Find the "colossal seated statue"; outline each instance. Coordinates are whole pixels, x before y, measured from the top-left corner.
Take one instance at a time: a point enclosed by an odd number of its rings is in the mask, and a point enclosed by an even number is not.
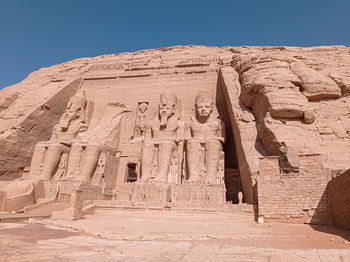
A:
[[[72,148],[69,156],[67,174],[65,179],[71,179],[86,182],[90,181],[98,166],[101,154],[107,154],[113,157],[117,154],[118,144],[119,144],[121,119],[127,111],[125,105],[120,103],[109,103],[107,106],[99,125],[88,133],[85,140],[73,143],[71,147]]]
[[[70,152],[72,144],[77,140],[82,139],[83,133],[87,130],[88,126],[86,122],[86,118],[85,113],[87,105],[87,101],[84,92],[80,91],[70,99],[65,110],[58,124],[54,126],[51,137],[49,141],[41,142],[36,144],[31,164],[30,173],[30,178],[26,177],[8,184],[6,187],[2,188],[2,197],[0,197],[0,202],[5,203],[3,209],[9,211],[17,211],[28,205],[35,204],[37,198],[45,198],[45,192],[43,180],[50,180],[57,170],[61,168],[59,163],[62,163],[62,155],[66,155]]]
[[[152,180],[160,182],[180,182],[181,176],[183,157],[184,122],[180,120],[181,114],[181,102],[175,95],[168,93],[164,93],[160,95],[160,100],[158,108],[158,112],[153,121],[146,125],[144,133],[144,139],[142,147],[141,160],[141,181],[145,182],[146,181]],[[176,175],[173,175],[175,169]],[[171,175],[172,179],[169,178]]]
[[[203,182],[211,184],[217,184],[218,180],[217,178],[220,159],[222,149],[222,145],[225,141],[224,128],[223,124],[219,118],[213,100],[213,96],[208,92],[199,92],[195,99],[195,110],[194,115],[191,116],[191,120],[186,129],[188,136],[186,150],[188,170],[189,176],[187,182]]]
[[[58,124],[54,126],[51,137],[49,141],[41,142],[36,144],[31,164],[30,176],[46,180],[50,180],[57,168],[60,162],[63,153],[69,153],[72,144],[76,141],[81,139],[81,135],[86,131],[88,127],[86,121],[86,117],[85,113],[87,102],[83,91],[78,91],[78,93],[70,98],[65,111],[62,116]]]
[[[85,120],[85,110],[87,105],[87,101],[83,92],[79,92],[69,100],[67,107],[58,124],[54,127],[50,141],[37,143],[32,160],[30,177],[15,181],[11,183],[0,191],[0,210],[2,205],[5,211],[19,210],[26,206],[35,204],[38,198],[46,199],[51,199],[57,197],[58,187],[60,192],[69,196],[76,187],[74,186],[86,185],[85,190],[91,190],[96,195],[91,195],[92,198],[97,197],[100,191],[107,196],[111,195],[115,186],[118,147],[120,135],[121,120],[127,110],[124,104],[116,103],[109,103],[98,126],[91,130],[87,131],[88,126]],[[56,183],[52,183],[54,174],[58,174],[55,177]],[[64,154],[65,162],[61,159]]]

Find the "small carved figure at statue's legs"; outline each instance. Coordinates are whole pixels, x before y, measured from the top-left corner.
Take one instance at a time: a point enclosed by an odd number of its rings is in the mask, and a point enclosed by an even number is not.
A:
[[[50,144],[48,147],[47,155],[45,159],[44,165],[41,177],[47,180],[51,179],[52,176],[60,161],[62,153],[67,152],[68,154],[70,147],[60,144],[56,143],[54,144]]]
[[[86,151],[86,153],[83,165],[82,173],[81,178],[82,176],[82,180],[86,182],[90,180],[96,169],[98,161],[101,151],[101,146],[97,145],[88,145]]]
[[[163,182],[167,182],[168,180],[168,175],[170,168],[171,161],[173,152],[175,146],[174,142],[170,141],[165,141],[160,143],[159,148],[158,168],[158,172],[157,176],[155,180],[158,181]]]
[[[43,143],[37,143],[35,147],[31,163],[30,174],[31,177],[36,177],[40,175],[42,166],[44,161],[45,151],[45,144]]]
[[[81,161],[83,150],[84,144],[80,143],[76,143],[72,144],[69,156],[67,167],[67,173],[65,177],[66,178],[68,178],[75,179],[76,177],[79,173],[79,165]]]
[[[153,152],[152,167],[151,172],[150,179],[155,179],[158,173],[159,154],[159,144],[155,144],[153,148]]]
[[[189,140],[187,143],[187,159],[189,175],[188,182],[198,182],[200,181],[201,171],[201,164],[202,154],[201,143],[197,141],[193,140]]]
[[[154,146],[153,142],[152,142],[147,141],[143,142],[141,157],[141,176],[142,174],[140,181],[142,181],[144,182],[149,180],[152,174],[153,162],[153,154]]]
[[[238,204],[243,204],[243,195],[242,191],[239,191],[238,194]]]
[[[222,148],[222,147],[221,143],[217,140],[215,139],[211,139],[213,140],[208,140],[206,143],[206,159],[205,157],[206,165],[206,175],[205,182],[212,184],[216,184],[216,178],[218,167],[220,156],[220,152]]]

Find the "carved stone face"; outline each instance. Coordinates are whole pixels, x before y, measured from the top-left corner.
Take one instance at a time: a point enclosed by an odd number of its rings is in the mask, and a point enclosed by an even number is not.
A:
[[[213,102],[208,99],[204,99],[206,100],[201,100],[196,103],[196,111],[198,116],[201,117],[209,117],[210,115],[213,111]]]
[[[161,118],[165,118],[163,117],[170,118],[174,113],[175,105],[165,99],[164,99],[160,102],[159,107],[159,114]]]
[[[62,114],[61,123],[65,124],[63,125],[67,127],[68,127],[70,122],[75,120],[79,118],[81,113],[81,107],[71,102],[69,102],[63,115]]]

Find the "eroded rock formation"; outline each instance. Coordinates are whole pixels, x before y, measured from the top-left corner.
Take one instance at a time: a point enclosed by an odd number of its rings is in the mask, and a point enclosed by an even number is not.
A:
[[[294,47],[229,47],[178,46],[165,48],[79,59],[33,72],[22,82],[0,91],[0,186],[11,188],[10,183],[14,178],[26,177],[29,169],[33,173],[31,162],[35,147],[39,141],[50,141],[51,134],[57,133],[57,125],[61,126],[65,110],[72,105],[71,98],[82,92],[94,106],[87,109],[83,105],[87,139],[65,143],[58,141],[68,150],[51,153],[56,157],[47,169],[45,179],[49,179],[57,169],[63,153],[70,153],[63,171],[65,178],[96,185],[109,184],[109,197],[120,195],[124,183],[153,179],[168,183],[196,180],[196,171],[199,165],[206,177],[213,184],[219,184],[218,174],[224,174],[228,200],[238,203],[238,192],[243,191],[243,202],[252,203],[257,201],[256,186],[259,169],[259,158],[269,156],[279,156],[281,173],[299,173],[301,155],[320,154],[324,168],[335,174],[350,169],[350,48],[342,46],[302,48]],[[199,92],[211,93],[214,99],[200,99],[204,107],[208,100],[209,115],[213,114],[213,118],[202,121],[200,114],[193,118],[194,105],[199,106],[195,99]],[[198,165],[191,158],[194,150],[202,150],[205,156]],[[199,142],[200,148],[191,142],[210,132],[209,141]],[[160,186],[156,198],[167,199],[169,196],[166,189]],[[210,201],[211,189],[201,186],[204,201]],[[177,194],[191,190],[185,183],[172,191]],[[143,198],[147,197],[146,189],[141,188],[138,197]],[[185,132],[186,126],[190,129],[191,136],[186,138]],[[154,192],[154,185],[149,185],[150,192]],[[174,200],[184,196],[173,196]],[[201,124],[208,127],[203,131]]]

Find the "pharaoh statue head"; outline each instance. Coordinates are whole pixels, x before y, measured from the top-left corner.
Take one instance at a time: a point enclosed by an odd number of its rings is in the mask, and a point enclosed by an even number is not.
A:
[[[65,110],[60,120],[62,127],[68,128],[71,122],[77,120],[81,121],[79,122],[84,122],[85,120],[85,111],[87,103],[87,98],[86,100],[84,91],[80,90],[77,94],[70,98],[70,99]]]
[[[172,117],[175,113],[177,101],[177,97],[175,95],[168,93],[164,93],[160,95],[160,101],[158,109],[159,115],[159,117],[161,121],[161,125],[166,125],[168,119]]]
[[[214,110],[214,106],[213,97],[211,93],[210,92],[206,92],[200,91],[196,97],[195,100],[195,104],[196,114],[197,118],[206,118],[210,117],[210,116]]]

